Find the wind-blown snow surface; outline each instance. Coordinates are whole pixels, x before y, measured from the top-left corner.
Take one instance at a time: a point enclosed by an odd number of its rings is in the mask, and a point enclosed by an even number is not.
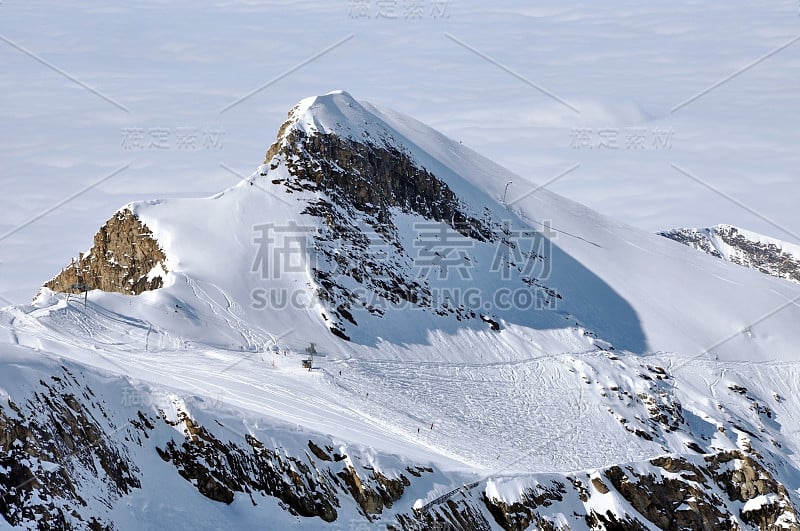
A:
[[[706,451],[762,444],[744,434],[763,431],[781,446],[768,449],[781,466],[778,475],[797,499],[800,440],[800,359],[794,325],[800,317],[800,287],[732,265],[615,221],[541,189],[407,116],[357,101],[342,91],[302,101],[293,112],[293,128],[385,143],[410,153],[414,161],[446,182],[475,211],[486,207],[534,230],[552,224],[553,264],[548,283],[565,296],[556,309],[533,315],[502,314],[502,331],[463,326],[408,308],[366,322],[358,333],[374,341],[341,341],[328,331],[308,267],[269,280],[269,289],[301,292],[306,307],[257,308],[251,294],[265,283],[251,268],[256,252],[253,227],[265,223],[319,224],[316,218],[298,213],[315,192],[288,193],[271,181],[288,176],[281,160],[260,166],[248,180],[213,197],[140,202],[129,206],[154,233],[168,257],[166,287],[134,297],[92,291],[87,303],[45,291],[30,305],[10,307],[0,312],[0,387],[13,397],[41,378],[41,358],[67,360],[100,380],[113,373],[120,387],[167,389],[179,397],[204,396],[197,409],[210,418],[221,415],[241,418],[243,432],[250,424],[288,426],[419,464],[433,464],[446,482],[409,495],[428,500],[467,481],[483,478],[521,476],[520,483],[509,482],[502,496],[518,495],[527,474],[585,470],[687,451],[690,441]],[[647,417],[647,406],[632,397],[653,392],[684,405],[684,430],[658,432],[648,440],[634,435],[619,418]],[[159,515],[146,511],[146,491],[131,497],[129,513],[154,526]],[[500,202],[509,179],[532,192],[510,206]],[[299,367],[309,341],[317,344],[319,370],[308,372]],[[738,386],[771,406],[769,421],[733,388]],[[185,518],[196,523],[220,509],[205,501]],[[672,376],[666,384],[642,377],[660,366]],[[225,517],[250,519],[244,506],[236,505]],[[734,422],[745,431],[716,429]],[[166,474],[153,463],[152,474]]]

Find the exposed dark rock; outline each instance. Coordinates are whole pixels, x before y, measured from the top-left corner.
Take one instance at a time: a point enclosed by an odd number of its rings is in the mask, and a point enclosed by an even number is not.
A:
[[[468,213],[466,207],[446,183],[425,169],[418,167],[408,155],[395,148],[380,147],[342,138],[332,134],[307,135],[294,129],[284,139],[279,150],[285,158],[287,167],[294,179],[283,183],[290,189],[302,189],[326,192],[339,207],[350,207],[375,219],[376,228],[389,225],[391,221],[390,209],[395,208],[433,220],[446,223],[465,236],[480,241],[494,241],[493,231],[481,220]],[[330,203],[322,203],[314,214],[322,216],[330,212]],[[271,146],[266,163],[275,155],[275,148]]]
[[[348,495],[354,499],[367,519],[379,514],[399,500],[411,482],[403,475],[396,479],[388,478],[375,469],[367,475],[361,475],[349,464],[337,464],[345,458],[337,454],[332,456],[317,443],[309,441],[308,445],[311,452],[302,459],[265,446],[261,441],[250,435],[246,436],[246,447],[230,442],[224,443],[203,426],[197,424],[182,411],[178,417],[185,427],[186,438],[183,442],[168,441],[164,447],[157,450],[162,459],[173,464],[182,477],[193,484],[199,492],[210,499],[230,504],[238,493],[257,493],[278,498],[290,513],[305,517],[317,517],[329,523],[337,519],[341,496]]]
[[[554,480],[549,484],[538,484],[528,489],[515,501],[505,501],[491,498],[480,488],[473,493],[461,490],[437,503],[426,505],[423,510],[404,515],[398,519],[404,530],[433,528],[435,524],[447,529],[489,529],[480,522],[485,510],[498,525],[505,530],[547,529],[571,529],[563,521],[564,516],[575,518],[576,527],[587,526],[592,529],[625,531],[652,529],[676,530],[743,531],[742,522],[759,530],[786,529],[799,530],[797,513],[785,488],[756,460],[740,451],[730,451],[704,456],[664,456],[632,466],[612,466],[597,472],[564,475],[564,482]],[[617,506],[631,505],[631,511],[599,513],[590,506],[598,494],[607,501],[608,496],[618,497]],[[564,515],[564,508],[573,508],[584,504],[587,511]],[[738,505],[741,509],[730,510]]]
[[[728,530],[740,529],[734,518],[740,516],[723,513],[727,501],[746,502],[761,495],[775,495],[775,507],[764,507],[762,511],[754,511],[749,517],[759,521],[759,530],[776,528],[779,517],[786,516],[786,522],[797,522],[797,515],[783,486],[776,482],[769,472],[753,459],[739,451],[715,453],[706,457],[703,465],[694,464],[683,458],[667,457],[651,460],[650,464],[678,476],[658,478],[655,474],[642,474],[615,465],[604,472],[616,491],[641,514],[660,529],[673,530],[687,529]],[[719,493],[725,493],[727,500],[723,499]]]
[[[320,198],[308,204],[303,212],[323,219],[325,230],[315,236],[313,273],[318,286],[318,296],[330,306],[334,322],[330,329],[336,336],[350,340],[344,323],[357,324],[351,310],[352,305],[365,308],[374,315],[383,315],[386,304],[408,304],[430,309],[440,315],[455,314],[462,318],[475,318],[474,314],[461,312],[458,308],[450,308],[433,300],[426,279],[402,272],[415,271],[413,261],[401,244],[391,214],[393,209],[422,216],[433,221],[445,223],[464,237],[478,241],[490,241],[496,238],[489,224],[472,215],[447,184],[425,169],[418,167],[408,155],[398,150],[353,141],[330,134],[307,135],[295,129],[286,134],[283,126],[277,143],[267,153],[267,163],[277,154],[282,156],[292,178],[281,183],[290,191],[306,190],[325,193],[327,199]],[[373,296],[363,293],[353,294],[341,279],[346,276],[363,285]],[[355,219],[362,226],[353,226]]]
[[[69,292],[82,286],[87,288],[133,295],[162,287],[164,280],[161,274],[150,274],[158,265],[166,273],[165,261],[166,257],[152,233],[130,210],[125,209],[118,212],[103,225],[94,237],[94,244],[88,254],[82,255],[43,286],[58,292]]]
[[[430,277],[439,278],[454,259],[469,265],[470,257],[466,251],[457,251],[446,257],[427,247],[419,237],[412,244],[431,256],[420,261],[402,240],[394,218],[398,212],[416,215],[428,221],[435,238],[441,238],[442,229],[458,241],[456,247],[468,249],[475,243],[495,243],[513,249],[515,258],[523,255],[512,239],[508,227],[493,218],[490,211],[475,212],[441,179],[419,164],[404,150],[378,142],[357,141],[332,134],[309,134],[291,127],[291,119],[282,126],[277,141],[269,149],[265,163],[276,169],[282,163],[287,169],[290,178],[273,180],[273,184],[282,185],[288,193],[308,191],[319,195],[307,203],[303,213],[322,219],[321,229],[313,234],[312,268],[318,296],[328,309],[329,329],[334,335],[349,340],[351,327],[358,324],[357,310],[365,310],[375,316],[383,317],[389,308],[413,306],[440,316],[452,316],[461,321],[480,318],[475,310],[445,296],[439,296],[431,286]],[[557,291],[545,285],[537,278],[521,275],[520,281],[534,292],[547,308],[563,297]],[[501,266],[521,272],[522,264],[504,262]],[[549,257],[536,255],[520,259],[546,262]],[[488,323],[496,330],[500,323]],[[353,281],[360,287],[353,289]]]
[[[601,529],[607,531],[643,531],[648,530],[647,526],[636,518],[632,517],[613,514],[610,510],[603,514],[592,511],[586,515],[585,520],[586,524],[592,529]]]
[[[352,466],[348,466],[337,474],[345,483],[352,498],[357,502],[365,516],[379,514],[386,508],[390,508],[403,494],[405,487],[409,486],[410,482],[406,477],[401,475],[399,479],[390,479],[373,470],[371,475],[367,479],[372,480],[365,483]]]
[[[517,531],[527,530],[531,525],[535,525],[537,529],[554,529],[551,522],[538,513],[537,509],[541,507],[549,507],[553,502],[562,500],[567,491],[564,484],[554,481],[550,486],[538,485],[536,490],[528,489],[522,494],[519,501],[511,504],[495,499],[491,499],[484,494],[483,502],[496,521],[503,529]]]
[[[726,520],[714,500],[708,498],[705,491],[687,482],[668,477],[659,479],[654,475],[637,475],[630,470],[626,471],[616,465],[606,471],[605,475],[617,491],[641,514],[661,529],[677,530],[682,529],[732,529],[726,525],[719,526],[719,522]]]
[[[601,478],[597,477],[592,478],[592,483],[594,487],[599,493],[604,494],[610,492],[609,488],[603,482]]]
[[[309,448],[316,457],[324,461],[331,461],[332,459],[330,455],[325,451],[315,444],[313,441],[309,440],[308,443]]]
[[[53,377],[53,383],[40,382],[41,389],[22,405],[22,409],[12,402],[0,402],[0,470],[8,470],[0,475],[0,516],[13,525],[21,525],[35,522],[38,529],[72,529],[76,527],[91,529],[109,529],[112,525],[91,517],[84,520],[80,513],[91,510],[91,503],[100,503],[110,506],[121,496],[139,487],[138,470],[125,453],[108,439],[102,427],[107,421],[101,408],[96,405],[89,406],[68,390],[79,384],[65,368],[62,377]],[[103,483],[105,492],[98,498],[88,501],[80,496],[75,481],[80,474],[88,474],[97,478]]]
[[[667,231],[659,232],[659,235],[704,252],[719,259],[724,257],[715,247],[704,230],[692,229],[675,229]]]
[[[783,247],[772,243],[766,243],[752,240],[735,227],[727,225],[721,225],[710,228],[704,229],[676,229],[659,233],[663,236],[704,252],[718,258],[726,259],[731,262],[777,277],[800,283],[800,257],[790,252],[785,251]],[[732,248],[724,254],[719,250],[726,246]]]
[[[499,322],[492,318],[484,315],[480,315],[481,320],[487,323],[492,331],[498,331],[500,330],[500,326]]]
[[[267,449],[262,443],[250,435],[246,437],[247,447],[240,447],[231,442],[224,443],[202,426],[196,424],[183,412],[179,417],[186,427],[186,439],[181,443],[170,441],[158,451],[166,461],[173,463],[181,476],[195,486],[199,492],[210,499],[230,504],[237,493],[256,491],[280,499],[291,513],[306,517],[315,516],[332,523],[337,517],[338,501],[334,489],[316,470],[312,470],[309,465],[292,456],[282,455],[276,451]]]
[[[460,531],[464,530],[477,531],[490,531],[492,527],[486,515],[481,511],[480,504],[472,504],[470,499],[450,499],[428,511],[398,516],[399,529],[406,531],[430,531]]]

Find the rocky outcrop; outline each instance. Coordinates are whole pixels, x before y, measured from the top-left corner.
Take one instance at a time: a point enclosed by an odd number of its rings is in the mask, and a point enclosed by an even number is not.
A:
[[[162,287],[167,270],[165,266],[166,256],[151,232],[131,210],[125,209],[119,211],[104,224],[94,237],[94,244],[88,254],[81,255],[53,279],[43,285],[53,291],[70,292],[95,289],[132,295]]]
[[[196,487],[199,493],[212,500],[228,504],[232,503],[237,494],[248,495],[252,501],[256,494],[278,498],[285,510],[296,516],[319,518],[327,523],[337,520],[341,497],[348,496],[354,500],[368,522],[400,499],[412,482],[404,473],[393,479],[366,464],[359,473],[348,456],[335,453],[332,448],[309,441],[308,446],[311,452],[304,455],[290,455],[275,448],[269,448],[252,435],[245,435],[245,446],[222,441],[204,426],[198,424],[184,412],[179,412],[177,421],[171,421],[164,415],[159,419],[148,419],[148,426],[154,426],[161,422],[183,427],[186,438],[181,443],[171,440],[156,450],[163,460],[174,465],[179,475]],[[426,469],[414,469],[412,476],[420,477]]]
[[[463,235],[479,241],[494,240],[494,233],[486,223],[469,213],[466,206],[446,183],[424,168],[419,167],[408,154],[397,149],[358,142],[332,134],[307,135],[294,129],[284,137],[280,153],[284,156],[289,173],[295,178],[282,183],[291,190],[306,189],[324,192],[340,206],[352,208],[374,219],[375,226],[383,226],[391,223],[391,209],[395,208],[436,221],[444,222]]]
[[[394,148],[353,141],[333,134],[308,135],[298,130],[287,131],[284,123],[277,143],[269,149],[266,163],[277,164],[277,155],[287,167],[290,179],[272,181],[285,187],[290,193],[304,190],[324,193],[325,197],[310,202],[303,212],[323,219],[325,230],[315,236],[314,272],[318,287],[318,296],[331,307],[331,332],[347,340],[345,322],[357,325],[352,309],[355,299],[372,314],[383,315],[385,310],[379,300],[395,305],[406,304],[428,309],[440,315],[454,314],[460,319],[478,317],[475,313],[448,306],[434,300],[426,280],[408,272],[414,270],[414,261],[401,244],[392,211],[415,214],[432,221],[445,223],[464,238],[479,241],[492,241],[496,239],[490,220],[473,215],[446,183],[415,163],[408,154]],[[364,286],[371,296],[355,296],[345,286],[351,279]]]
[[[713,243],[706,232],[707,229],[674,229],[657,233],[662,236],[695,249],[699,250],[717,258],[723,258],[722,253],[714,247]]]
[[[411,514],[402,514],[397,516],[397,525],[387,525],[387,529],[394,531],[398,530],[409,531],[425,530],[454,531],[468,530],[473,531],[491,531],[493,528],[491,524],[491,515],[485,513],[482,507],[469,498],[449,499],[429,511],[416,511]]]
[[[563,501],[567,491],[564,483],[553,481],[549,486],[538,485],[536,490],[529,488],[519,496],[519,500],[511,503],[483,495],[483,502],[498,524],[505,530],[524,531],[533,525],[538,529],[556,529],[551,522],[538,514],[537,508],[550,506],[555,502]]]
[[[630,503],[633,508],[660,529],[733,529],[732,524],[724,515],[721,500],[713,498],[713,494],[702,487],[706,478],[699,469],[685,462],[670,460],[666,463],[660,461],[651,463],[660,468],[671,465],[680,477],[660,477],[654,474],[639,474],[632,470],[616,466],[605,471],[604,475],[619,495]],[[694,486],[699,481],[700,486]],[[680,466],[674,467],[677,462]]]
[[[265,447],[260,441],[250,435],[246,437],[247,446],[241,447],[231,442],[224,443],[203,426],[197,424],[184,412],[179,412],[179,420],[185,427],[186,439],[182,442],[168,441],[164,448],[156,449],[163,460],[173,464],[181,476],[195,486],[200,494],[215,501],[230,504],[237,493],[245,493],[252,498],[254,492],[278,498],[290,513],[305,517],[318,517],[327,522],[336,520],[338,503],[336,490],[325,476],[310,463]],[[162,421],[169,422],[165,416]]]
[[[800,283],[800,255],[787,249],[792,245],[765,237],[728,225],[719,225],[714,227],[702,229],[675,229],[659,233],[660,235],[719,258],[753,269],[769,275]]]
[[[737,450],[702,456],[666,456],[635,464],[611,467],[593,472],[569,474],[540,482],[531,477],[531,485],[511,501],[487,494],[486,489],[462,489],[438,503],[399,517],[402,529],[436,528],[447,529],[490,529],[485,519],[487,512],[501,529],[520,531],[529,529],[560,530],[572,529],[635,530],[656,529],[671,530],[700,529],[711,531],[799,529],[798,516],[787,491],[764,466],[747,454]],[[617,507],[614,512],[599,507]]]
[[[459,320],[479,320],[481,312],[437,294],[432,281],[444,277],[451,266],[450,274],[460,274],[474,265],[469,252],[476,244],[488,244],[514,250],[512,254],[521,261],[547,262],[548,256],[523,256],[505,224],[493,218],[489,208],[476,212],[454,192],[448,184],[417,162],[405,149],[378,139],[359,141],[333,134],[310,134],[292,127],[292,118],[281,127],[277,142],[270,147],[265,163],[272,171],[284,164],[289,178],[273,178],[272,184],[283,186],[288,193],[312,192],[317,196],[309,200],[303,212],[321,219],[321,229],[314,234],[312,266],[318,296],[328,308],[329,329],[337,336],[348,340],[348,327],[358,325],[358,311],[363,310],[382,318],[390,308],[411,306],[441,316],[451,316]],[[533,276],[522,274],[522,263],[504,263],[501,267],[516,269],[513,274],[520,276],[518,288],[527,289],[550,305],[562,296]],[[395,218],[401,213],[425,220],[424,227],[415,224],[416,241],[405,241]],[[421,231],[428,231],[433,244],[424,240]]]
[[[48,382],[42,381],[34,397],[19,406],[10,400],[0,402],[0,516],[13,525],[30,525],[33,521],[39,529],[112,529],[114,524],[101,521],[94,515],[94,504],[110,506],[120,497],[139,487],[138,470],[125,451],[114,445],[103,432],[108,420],[87,387],[80,388],[81,395],[75,395],[75,386],[81,387],[78,380],[64,368],[64,373]],[[95,499],[87,499],[81,493],[80,477],[94,477],[103,487]]]
[[[748,523],[757,522],[757,529],[763,530],[780,528],[799,529],[797,515],[784,487],[773,478],[769,471],[752,458],[739,450],[705,456],[704,463],[695,463],[682,457],[662,457],[649,462],[654,468],[652,473],[643,474],[630,467],[611,467],[603,473],[612,486],[632,507],[660,529],[675,530],[685,529],[728,530],[740,529],[739,518]],[[771,496],[772,502],[762,511],[745,512],[746,504],[737,514],[725,511],[735,502],[747,502],[760,496]]]

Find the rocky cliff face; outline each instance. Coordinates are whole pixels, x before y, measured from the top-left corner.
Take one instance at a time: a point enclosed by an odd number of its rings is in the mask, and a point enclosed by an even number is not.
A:
[[[522,531],[529,529],[551,530],[586,529],[611,530],[705,530],[710,531],[800,529],[797,513],[785,488],[774,480],[770,472],[750,456],[737,450],[698,457],[666,456],[644,462],[581,473],[542,477],[512,501],[500,498],[474,485],[467,485],[431,506],[399,517],[401,529],[492,529],[490,521],[504,530]],[[617,508],[601,510],[603,506]]]
[[[315,276],[319,297],[330,305],[331,332],[347,340],[346,324],[358,325],[352,305],[365,307],[373,315],[382,315],[384,310],[374,300],[381,299],[392,304],[406,303],[431,310],[439,315],[456,314],[460,318],[476,318],[474,313],[441,305],[434,301],[428,281],[414,274],[414,260],[404,248],[393,220],[393,211],[416,214],[430,220],[445,223],[464,237],[480,241],[493,240],[495,236],[486,220],[477,219],[446,184],[428,171],[417,166],[407,154],[398,150],[354,141],[331,134],[307,135],[299,130],[279,134],[278,142],[269,149],[267,163],[277,164],[276,155],[287,167],[291,179],[272,183],[284,185],[289,192],[303,190],[322,192],[325,196],[308,205],[303,212],[324,220],[326,231],[315,236]],[[368,293],[353,294],[352,281],[358,282]]]
[[[117,445],[105,435],[111,420],[88,386],[66,368],[60,376],[52,376],[49,382],[41,381],[34,395],[17,405],[9,398],[0,402],[0,515],[13,525],[34,526],[40,529],[112,529],[114,525],[98,516],[95,505],[111,505],[122,496],[140,487],[139,470],[130,458],[127,448]],[[81,478],[94,477],[100,489],[87,489]],[[88,497],[88,491],[94,491],[96,496]]]
[[[714,227],[701,229],[675,229],[658,233],[663,236],[716,257],[774,276],[800,284],[800,255],[791,244],[768,238],[728,225],[719,225]]]
[[[119,211],[102,226],[94,237],[94,244],[88,254],[81,256],[44,285],[54,291],[67,292],[78,290],[83,286],[87,288],[133,295],[162,287],[167,271],[165,267],[166,257],[152,233],[128,208]]]
[[[183,427],[186,438],[182,441],[168,440],[163,449],[157,446],[156,451],[164,461],[173,465],[179,474],[197,488],[199,493],[214,501],[230,504],[236,495],[276,497],[291,514],[308,518],[315,517],[327,522],[336,521],[342,497],[351,497],[358,505],[363,516],[368,520],[380,514],[400,498],[411,482],[404,473],[391,480],[370,466],[358,473],[350,456],[338,454],[332,446],[309,440],[305,454],[294,455],[267,445],[251,435],[245,436],[245,445],[223,441],[207,428],[195,422],[181,410],[176,421],[171,421],[162,413],[160,418],[142,418],[143,425],[151,428],[160,422]],[[424,468],[415,470],[409,469],[409,475],[419,477]]]
[[[15,403],[9,398],[0,399],[0,515],[13,525],[50,529],[116,529],[112,509],[155,477],[161,482],[172,476],[188,490],[219,504],[232,504],[238,497],[254,507],[274,503],[302,523],[412,531],[423,529],[481,530],[572,529],[623,530],[799,530],[798,516],[792,496],[777,479],[769,457],[754,450],[732,449],[682,455],[671,454],[652,459],[586,471],[481,479],[445,493],[424,505],[416,505],[412,492],[424,492],[443,477],[438,470],[335,445],[329,439],[273,429],[252,434],[229,426],[218,418],[201,422],[204,412],[178,398],[162,402],[120,380],[139,399],[123,413],[114,403],[119,388],[105,381],[103,393],[96,390],[97,381],[63,366],[60,373],[40,382],[32,394]],[[517,495],[499,494],[505,481],[525,486]],[[341,519],[346,507],[355,507],[360,519]],[[381,468],[377,463],[392,462],[393,472]]]
[[[226,428],[217,420],[213,426],[203,426],[180,406],[168,413],[159,406],[131,409],[129,418],[119,417],[112,402],[120,397],[95,394],[83,375],[72,373],[64,366],[62,374],[40,382],[36,393],[19,405],[8,399],[0,399],[0,516],[13,525],[31,526],[41,529],[115,529],[115,524],[103,512],[143,485],[143,468],[179,476],[200,495],[220,504],[231,504],[238,495],[248,498],[255,506],[265,499],[277,499],[282,509],[295,516],[326,522],[337,522],[339,509],[346,499],[357,506],[365,523],[375,519],[402,498],[408,486],[434,470],[423,467],[409,467],[399,474],[387,473],[363,461],[362,455],[343,452],[324,440],[308,440],[306,450],[295,453],[282,447],[287,441],[274,437],[264,440]],[[144,394],[130,388],[137,402],[151,402]],[[137,463],[148,463],[148,467],[137,467]]]
[[[478,211],[457,196],[447,183],[416,162],[409,153],[375,139],[354,140],[334,134],[308,133],[293,128],[291,118],[282,126],[276,142],[268,151],[265,163],[272,171],[284,164],[290,178],[273,180],[272,185],[282,185],[288,193],[306,191],[318,194],[302,211],[323,221],[323,230],[315,234],[313,272],[319,298],[329,306],[330,329],[337,336],[348,340],[347,328],[358,324],[356,310],[365,310],[375,316],[383,316],[388,305],[410,305],[440,316],[452,316],[460,321],[480,318],[479,312],[437,297],[432,287],[445,268],[453,266],[453,253],[469,267],[475,266],[471,253],[480,243],[515,248],[507,224],[494,217],[488,207]],[[441,249],[425,249],[431,256],[426,268],[419,259],[421,244],[419,232],[415,242],[405,241],[397,219],[402,213],[425,221],[427,229],[443,242]],[[521,264],[503,264],[514,271],[520,286],[528,289],[548,304],[562,296],[535,278],[523,276]],[[546,261],[548,256],[534,256],[533,260]]]

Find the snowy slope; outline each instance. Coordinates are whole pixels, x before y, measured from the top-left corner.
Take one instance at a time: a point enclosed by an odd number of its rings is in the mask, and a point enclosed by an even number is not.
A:
[[[628,349],[637,352],[670,351],[698,354],[799,295],[799,290],[676,247],[659,237],[615,222],[532,184],[511,184],[509,199],[513,203],[505,213],[498,200],[507,181],[526,182],[410,118],[362,106],[346,94],[333,94],[302,102],[295,114],[301,129],[341,133],[345,136],[376,138],[404,146],[419,163],[444,179],[477,212],[486,207],[538,230],[548,221],[556,231],[551,283],[558,290],[570,293],[561,310],[576,316],[591,316],[600,336],[627,343]],[[194,281],[211,282],[242,307],[248,322],[270,324],[276,334],[289,329],[296,319],[320,323],[317,309],[276,313],[254,311],[247,306],[256,275],[228,275],[232,264],[253,264],[254,255],[252,226],[277,221],[307,226],[317,223],[312,218],[296,214],[306,197],[289,196],[288,204],[263,192],[262,187],[282,198],[281,189],[272,188],[273,173],[262,176],[263,167],[250,178],[258,187],[244,183],[210,199],[173,200],[134,205],[134,211],[152,228],[175,264],[169,264],[176,277],[185,272]],[[738,336],[722,347],[719,353],[732,359],[797,359],[793,339],[777,333],[798,317],[796,305],[751,330],[763,330],[763,337],[756,342]],[[289,273],[280,281],[301,286],[311,279],[304,273]],[[186,235],[202,228],[203,244]],[[215,256],[209,257],[205,247],[213,242]],[[179,282],[175,290],[186,290],[187,282]],[[311,327],[309,341],[318,339]],[[587,285],[594,285],[595,292],[586,292]]]
[[[567,482],[629,462],[644,475],[659,457],[751,451],[789,493],[768,492],[797,507],[800,393],[796,391],[800,366],[792,324],[799,318],[800,287],[727,263],[605,217],[530,183],[409,117],[363,103],[340,91],[301,101],[291,112],[269,157],[248,180],[213,197],[139,202],[127,206],[152,232],[167,256],[165,287],[136,296],[92,291],[87,303],[44,289],[32,305],[9,307],[0,314],[1,389],[21,404],[59,361],[85,374],[85,385],[94,389],[110,379],[99,402],[107,404],[131,386],[143,394],[145,414],[181,425],[181,410],[222,439],[246,445],[245,431],[299,456],[309,438],[352,449],[353,456],[378,455],[374,468],[391,477],[410,466],[431,467],[434,479],[413,480],[394,507],[381,515],[388,522],[464,484],[478,483],[475,493],[461,500],[473,510],[483,494],[511,505],[539,482]],[[467,251],[472,278],[431,279],[430,288],[479,289],[476,317],[413,304],[388,305],[378,314],[352,301],[350,322],[337,305],[348,294],[376,295],[375,284],[340,271],[342,299],[320,299],[321,271],[331,266],[305,252],[297,265],[264,276],[255,227],[303,227],[304,243],[327,255],[383,257],[399,279],[411,283],[416,273],[412,262],[419,222],[456,234],[458,224],[397,206],[383,220],[397,247],[387,254],[385,238],[357,250],[351,239],[368,230],[371,213],[353,207],[332,188],[304,186],[297,169],[322,164],[328,144],[313,144],[325,136],[405,156],[415,168],[437,178],[457,199],[458,213],[491,230],[483,240],[471,237]],[[160,424],[153,442],[125,447],[147,477],[168,477],[170,482],[117,495],[131,504],[104,515],[122,526],[136,517],[155,527],[160,510],[145,511],[151,493],[178,484],[187,501],[186,523],[205,522],[209,514],[250,526],[256,517],[241,495],[227,510],[208,500],[191,497],[193,491],[152,448],[166,449],[169,440]],[[542,258],[550,266],[529,286],[519,270],[506,276],[490,267],[505,227],[547,238]],[[648,519],[618,494],[603,502],[600,491],[585,502],[576,494],[546,516],[554,521],[572,519],[571,512],[614,511],[643,521]],[[500,289],[519,289],[520,283],[548,303],[539,306],[499,305],[493,297]],[[331,223],[307,208],[326,200],[356,235],[331,234]],[[110,414],[109,430],[138,414],[130,403]],[[300,363],[310,342],[317,344],[316,371],[302,370]],[[339,517],[358,519],[364,517],[351,498]],[[337,312],[350,342],[330,332]],[[167,391],[181,407],[150,399]],[[729,504],[729,514],[738,514],[750,497]],[[269,518],[290,518],[270,504]],[[232,417],[239,426],[233,433],[214,424],[230,425]],[[289,295],[289,303],[269,299],[269,294]],[[485,505],[480,513],[502,526]],[[178,444],[185,435],[176,429],[172,439]],[[318,518],[303,525],[326,527]],[[493,331],[481,315],[498,324]]]

